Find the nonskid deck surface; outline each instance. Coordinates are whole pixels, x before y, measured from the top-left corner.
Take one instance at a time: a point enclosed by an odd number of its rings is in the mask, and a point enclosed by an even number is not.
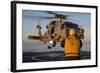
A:
[[[65,61],[66,59],[65,55],[64,57],[64,52],[62,51],[53,51],[51,52],[24,52],[23,55],[23,63],[34,62],[42,62],[55,61]],[[80,54],[80,60],[89,59],[91,58],[90,53],[90,52],[81,51]]]

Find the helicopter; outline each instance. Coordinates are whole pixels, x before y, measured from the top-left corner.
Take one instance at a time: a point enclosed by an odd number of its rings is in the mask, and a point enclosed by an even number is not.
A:
[[[50,46],[49,44],[48,49],[52,49],[50,48],[55,47],[57,42],[60,42],[61,44],[60,46],[64,48],[65,54],[65,56],[69,57],[72,56],[78,57],[80,54],[79,54],[81,46],[82,48],[82,43],[81,39],[84,39],[84,30],[81,25],[79,28],[79,25],[69,21],[67,21],[68,19],[68,15],[59,14],[52,11],[46,11],[46,13],[54,15],[54,17],[44,17],[44,18],[51,19],[56,19],[51,21],[50,23],[49,21],[47,25],[46,26],[47,31],[45,31],[43,35],[41,31],[42,27],[38,24],[36,27],[38,30],[38,35],[40,36],[36,36],[30,35],[29,34],[28,39],[40,40],[42,42],[46,43],[50,43]],[[43,19],[43,17],[39,17],[37,17],[41,19],[41,18]]]

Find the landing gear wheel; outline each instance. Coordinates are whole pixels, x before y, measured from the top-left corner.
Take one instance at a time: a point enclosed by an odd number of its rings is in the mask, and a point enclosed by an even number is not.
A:
[[[53,47],[57,46],[56,45],[56,42],[54,40],[52,46]]]
[[[48,49],[51,49],[51,46],[48,46]]]

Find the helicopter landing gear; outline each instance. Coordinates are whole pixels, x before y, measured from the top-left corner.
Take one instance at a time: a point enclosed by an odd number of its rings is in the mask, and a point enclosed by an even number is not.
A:
[[[56,45],[56,42],[54,40],[52,46],[53,47],[57,46]]]
[[[52,49],[51,48],[56,46],[56,41],[50,41],[50,43],[48,47],[48,49]]]
[[[48,46],[48,49],[51,49],[51,46]]]
[[[65,46],[65,41],[64,39],[61,43],[61,47],[64,48]]]

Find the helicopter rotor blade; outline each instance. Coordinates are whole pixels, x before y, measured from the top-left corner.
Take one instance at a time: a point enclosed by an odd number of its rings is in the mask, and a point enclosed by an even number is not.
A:
[[[56,16],[60,15],[55,13],[55,12],[50,11],[46,11],[47,13],[52,14]]]
[[[56,13],[51,11],[46,11],[47,13],[55,15],[55,17],[60,16],[69,17],[69,15],[65,15]]]
[[[45,19],[55,19],[55,17],[45,16],[25,16],[23,17],[30,18],[34,18]]]

